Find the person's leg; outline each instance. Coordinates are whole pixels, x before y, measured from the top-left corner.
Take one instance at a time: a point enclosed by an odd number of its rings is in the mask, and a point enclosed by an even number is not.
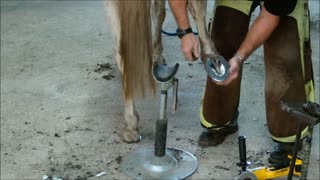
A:
[[[273,140],[280,143],[271,155],[269,159],[271,161],[275,161],[282,157],[286,158],[288,153],[292,150],[296,135],[298,126],[298,120],[293,118],[290,114],[282,110],[280,106],[280,101],[283,99],[293,102],[303,102],[307,100],[312,101],[314,100],[313,79],[311,55],[309,34],[308,25],[309,21],[308,12],[306,1],[298,1],[297,7],[293,13],[288,16],[282,17],[279,25],[264,45],[265,55],[266,80],[265,85],[265,95],[267,123]],[[306,125],[303,126],[302,138],[305,137],[307,130]]]
[[[200,113],[201,125],[210,131],[204,131],[199,138],[199,145],[204,146],[217,145],[223,142],[226,135],[237,131],[238,127],[237,123],[232,121],[237,119],[240,92],[241,76],[241,71],[238,79],[228,86],[217,86],[208,76],[202,102],[202,105]],[[236,52],[243,40],[248,30],[249,23],[250,21],[249,12],[252,2],[248,1],[230,1],[216,1],[215,15],[211,27],[211,35],[213,42],[214,42],[218,52],[226,59],[231,58]],[[215,133],[219,130],[219,133]]]

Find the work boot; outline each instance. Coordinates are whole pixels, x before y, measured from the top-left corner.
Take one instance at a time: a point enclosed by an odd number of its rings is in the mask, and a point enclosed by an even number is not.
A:
[[[237,119],[236,119],[232,121],[232,122],[221,129],[220,130],[206,129],[206,131],[202,132],[200,136],[199,137],[198,142],[199,146],[204,148],[205,147],[216,146],[222,143],[226,137],[227,135],[232,134],[238,131],[238,126]]]
[[[288,155],[292,155],[294,150],[294,143],[278,143],[274,148],[274,149],[271,153],[269,158],[268,159],[269,162],[272,163],[279,163],[284,162],[288,160]],[[301,150],[302,142],[301,140],[299,144],[298,150]]]

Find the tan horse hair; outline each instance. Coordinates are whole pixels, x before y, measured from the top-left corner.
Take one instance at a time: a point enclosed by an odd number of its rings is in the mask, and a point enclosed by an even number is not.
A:
[[[165,0],[105,0],[107,9],[107,14],[109,18],[110,26],[114,31],[116,47],[115,58],[122,75],[123,92],[125,97],[124,116],[125,124],[122,133],[122,139],[127,142],[138,142],[141,136],[138,125],[139,119],[139,115],[135,107],[135,99],[151,94],[155,95],[156,84],[152,74],[152,67],[153,63],[164,63],[164,57],[162,56],[161,29],[165,15]],[[188,8],[195,21],[199,34],[202,58],[207,59],[208,57],[212,58],[216,57],[217,53],[213,43],[210,38],[205,26],[206,4],[205,0],[198,1],[188,0]]]
[[[151,31],[150,4],[148,0],[122,0],[117,2],[118,4],[118,15],[120,23],[119,52],[121,60],[120,61],[122,69],[122,78],[123,88],[125,99],[132,99],[140,97],[144,97],[146,94],[150,93],[154,95],[156,90],[155,80],[153,79],[152,72],[152,46]]]

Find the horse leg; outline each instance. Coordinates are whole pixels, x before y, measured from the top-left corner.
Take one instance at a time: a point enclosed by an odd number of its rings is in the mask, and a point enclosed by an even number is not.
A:
[[[135,108],[134,101],[132,97],[125,97],[125,101],[124,114],[125,125],[122,131],[122,139],[126,142],[136,142],[140,140],[140,135],[138,127],[139,117],[139,116]],[[113,28],[113,31],[115,39],[115,58],[119,69],[122,75],[123,75],[124,71],[122,60],[122,58],[120,52],[121,27],[119,19],[119,14],[121,10],[117,1],[106,1],[106,6],[108,14],[108,19],[110,23],[110,27]]]
[[[105,7],[107,14],[108,22],[109,22],[108,24],[110,27],[112,33],[113,33],[115,48],[115,59],[117,63],[118,67],[118,68],[122,74],[123,68],[121,64],[121,57],[119,52],[120,48],[120,41],[119,43],[120,37],[120,24],[118,15],[119,7],[118,7],[116,2],[114,1],[110,1],[106,0],[105,3]]]
[[[151,10],[152,30],[152,49],[153,47],[152,59],[154,63],[165,64],[165,60],[162,54],[163,50],[161,32],[163,23],[166,15],[165,12],[165,0],[152,0],[151,2],[151,6],[150,10]]]
[[[122,135],[124,141],[131,143],[140,141],[141,137],[138,126],[139,120],[139,116],[137,112],[135,107],[134,102],[132,99],[127,99],[125,103],[125,109],[124,113],[125,123],[125,127],[123,128]]]
[[[198,31],[201,49],[201,57],[203,61],[209,59],[209,58],[213,59],[217,59],[219,55],[212,40],[211,39],[207,30],[206,23],[206,15],[207,1],[205,0],[188,0],[188,9],[191,14],[193,17]]]

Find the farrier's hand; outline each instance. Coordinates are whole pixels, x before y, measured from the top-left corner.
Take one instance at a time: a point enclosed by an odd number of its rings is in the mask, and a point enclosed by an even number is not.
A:
[[[184,55],[185,59],[189,61],[194,61],[198,59],[200,55],[199,50],[199,43],[198,38],[192,33],[191,33],[184,35],[181,39],[181,50]]]
[[[225,81],[221,82],[215,82],[216,84],[225,86],[230,84],[231,82],[237,78],[238,78],[239,71],[242,65],[242,61],[239,60],[238,57],[234,57],[232,58],[228,61],[230,66],[229,71],[229,75],[227,79]]]

